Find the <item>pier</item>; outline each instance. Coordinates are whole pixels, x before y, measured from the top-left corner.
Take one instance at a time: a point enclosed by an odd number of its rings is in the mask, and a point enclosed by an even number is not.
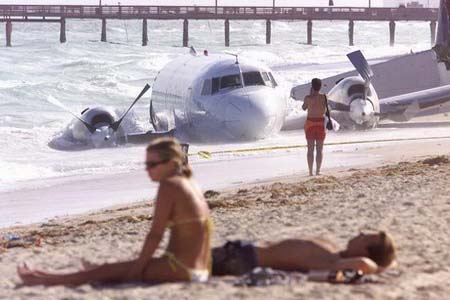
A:
[[[306,43],[313,44],[313,25],[315,21],[330,20],[348,20],[348,45],[354,45],[354,30],[357,21],[385,21],[389,27],[389,37],[391,47],[395,42],[395,21],[422,21],[429,22],[431,43],[434,43],[438,13],[438,8],[410,8],[400,7],[396,8],[332,7],[267,7],[201,6],[135,6],[56,5],[0,5],[0,22],[6,23],[6,46],[10,47],[12,43],[13,22],[55,22],[60,23],[60,43],[66,43],[66,19],[97,19],[102,22],[100,37],[101,42],[107,42],[106,28],[108,19],[142,20],[142,45],[146,47],[149,43],[148,36],[147,20],[182,20],[182,45],[186,47],[189,43],[189,20],[224,20],[224,46],[229,46],[231,41],[230,36],[230,20],[266,20],[266,43],[270,44],[272,40],[272,21],[278,20],[295,21],[306,21],[307,30]]]

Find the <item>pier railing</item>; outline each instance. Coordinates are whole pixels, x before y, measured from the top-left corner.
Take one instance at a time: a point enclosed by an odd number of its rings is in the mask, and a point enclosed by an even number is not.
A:
[[[12,27],[13,22],[60,22],[60,43],[66,42],[66,19],[100,19],[102,23],[100,40],[106,43],[106,23],[108,19],[142,19],[142,45],[146,46],[148,42],[147,25],[147,19],[172,20],[183,19],[183,46],[188,46],[189,40],[189,20],[224,20],[225,46],[230,46],[230,20],[266,20],[266,43],[271,44],[272,20],[305,20],[307,27],[307,44],[312,44],[312,37],[313,21],[320,20],[349,20],[348,30],[349,38],[349,45],[354,45],[354,31],[355,21],[389,21],[390,44],[394,46],[395,34],[395,21],[430,21],[431,42],[433,43],[436,35],[436,23],[438,16],[438,8],[375,8],[353,7],[261,7],[245,6],[241,7],[229,6],[127,6],[118,5],[114,6],[79,5],[0,5],[0,22],[6,22],[6,45],[11,47]]]
[[[374,8],[352,7],[269,7],[199,6],[126,6],[64,5],[0,5],[0,20],[38,18],[83,18],[131,19],[250,19],[293,20],[361,20],[374,21],[391,20],[395,21],[404,20],[429,21],[437,21],[438,8]]]

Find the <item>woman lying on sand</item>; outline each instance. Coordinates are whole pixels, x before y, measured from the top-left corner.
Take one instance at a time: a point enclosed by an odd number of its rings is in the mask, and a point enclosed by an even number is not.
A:
[[[346,249],[342,250],[332,243],[322,239],[291,239],[269,244],[265,246],[255,246],[248,242],[239,241],[227,242],[224,246],[213,249],[213,275],[240,275],[249,271],[258,266],[288,271],[331,270],[335,271],[348,269],[359,270],[366,274],[379,273],[391,265],[395,259],[395,247],[392,239],[386,232],[366,234],[362,233],[348,241]]]
[[[91,282],[116,282],[137,281],[152,282],[185,281],[203,282],[208,280],[210,263],[210,245],[211,225],[208,206],[197,184],[191,179],[192,173],[190,167],[184,161],[185,156],[179,144],[174,139],[157,139],[147,147],[146,160],[146,169],[151,180],[156,181],[160,183],[154,210],[153,221],[150,231],[146,238],[141,253],[137,259],[125,262],[106,264],[70,274],[55,274],[30,268],[24,264],[18,267],[18,274],[25,285],[78,285]],[[159,244],[167,227],[171,230],[169,243],[165,253],[162,257],[154,258],[153,255]]]

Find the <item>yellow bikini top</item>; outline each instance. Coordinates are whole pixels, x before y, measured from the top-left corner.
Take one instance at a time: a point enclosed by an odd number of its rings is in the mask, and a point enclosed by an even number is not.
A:
[[[203,222],[205,221],[207,233],[208,233],[207,242],[210,248],[211,240],[211,235],[213,230],[214,224],[210,216],[207,217],[197,218],[193,218],[179,221],[175,223],[171,221],[168,222],[167,227],[169,228],[180,225],[181,224],[185,224],[197,222]],[[169,259],[169,265],[170,263],[172,269],[176,269],[176,268],[173,263],[174,262],[176,263],[188,272],[191,277],[190,270],[189,268],[188,268],[182,263],[170,252],[166,251],[164,255],[165,255],[170,258]],[[209,274],[212,274],[212,260],[211,251],[209,251],[207,261],[208,259],[208,268]]]
[[[179,225],[206,221],[205,223],[206,223],[208,233],[211,233],[214,226],[213,227],[213,222],[210,216],[207,217],[195,218],[193,218],[187,219],[175,222],[171,221],[168,222],[166,226],[169,228],[171,228]]]

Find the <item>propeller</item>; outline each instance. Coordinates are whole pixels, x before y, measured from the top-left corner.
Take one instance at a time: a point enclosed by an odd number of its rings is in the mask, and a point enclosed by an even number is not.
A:
[[[90,132],[93,133],[96,131],[96,128],[92,125],[83,120],[70,110],[58,100],[52,96],[48,96],[47,101],[59,107],[72,115],[82,123],[83,123]]]
[[[360,75],[365,81],[364,99],[368,98],[367,97],[367,91],[370,85],[372,77],[374,76],[373,70],[372,70],[364,56],[360,50],[358,50],[351,53],[347,54],[347,56],[357,71]]]
[[[347,56],[357,71],[366,82],[370,82],[370,81],[373,76],[374,75],[372,70],[367,61],[360,50],[357,50],[357,51],[347,54]]]
[[[113,129],[114,132],[117,131],[121,123],[127,114],[142,96],[150,89],[150,85],[148,84],[146,84],[143,89],[134,101],[123,115],[116,121],[110,125],[110,128]]]

